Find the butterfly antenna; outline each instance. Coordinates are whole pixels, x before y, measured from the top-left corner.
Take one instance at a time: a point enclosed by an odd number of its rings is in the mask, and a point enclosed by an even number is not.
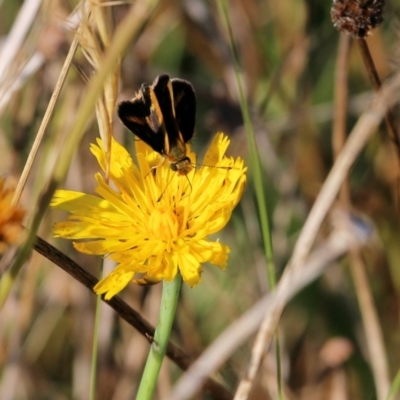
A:
[[[161,161],[158,165],[152,166],[148,172],[144,177],[145,178],[151,173],[163,165],[165,161],[165,156],[164,158],[163,156]]]
[[[161,194],[157,200],[157,202],[159,202],[163,196],[165,194],[166,190],[171,182],[173,178],[173,175],[172,175],[164,189]]]
[[[224,169],[229,170],[233,168],[233,167],[216,166],[214,165],[197,164],[196,164],[192,163],[192,166],[196,169],[198,167],[204,167],[213,168]]]
[[[168,182],[166,186],[161,194],[157,200],[157,202],[159,202],[164,194],[165,194],[165,192],[171,182],[173,178],[173,175]],[[190,188],[190,192],[183,197],[182,200],[187,196],[189,196],[192,192],[193,188],[189,178],[186,174],[185,176],[188,182]]]
[[[187,195],[189,196],[192,192],[193,188],[192,190],[192,185],[188,176],[186,174],[185,176],[186,178],[190,187],[190,191]]]

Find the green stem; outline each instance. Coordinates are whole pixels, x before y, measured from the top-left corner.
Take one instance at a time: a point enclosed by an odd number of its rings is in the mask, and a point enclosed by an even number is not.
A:
[[[100,319],[102,299],[100,294],[97,296],[96,305],[95,317],[92,350],[91,368],[90,387],[89,400],[94,400],[96,393],[97,369],[98,350],[99,340],[99,333]],[[102,259],[100,269],[100,280],[103,275],[103,270],[104,264],[103,266],[104,259]]]
[[[102,300],[100,295],[97,296],[96,305],[95,317],[94,332],[92,348],[91,370],[90,383],[90,390],[89,399],[94,400],[96,393],[97,369],[98,347],[99,337],[99,333],[100,313]]]
[[[260,158],[256,141],[248,103],[245,92],[242,77],[242,69],[240,63],[240,59],[233,33],[228,10],[228,0],[219,0],[218,4],[220,15],[226,27],[229,39],[229,44],[231,52],[236,81],[238,88],[239,100],[244,122],[250,154],[251,169],[254,181],[258,209],[260,217],[260,222],[266,258],[267,271],[269,288],[273,289],[276,284],[275,266],[273,256],[272,241],[267,209],[267,203],[265,199],[263,183],[263,172],[261,167]]]
[[[169,339],[171,330],[175,315],[181,284],[181,276],[178,274],[173,281],[169,282],[164,281],[159,318],[154,337],[154,340],[151,346],[136,398],[142,400],[152,400],[161,366]]]

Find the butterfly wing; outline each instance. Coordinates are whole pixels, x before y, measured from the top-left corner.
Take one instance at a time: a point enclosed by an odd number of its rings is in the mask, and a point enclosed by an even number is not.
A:
[[[174,100],[175,116],[179,130],[181,133],[185,143],[191,140],[194,134],[196,111],[196,95],[193,86],[187,81],[175,78],[176,79],[172,79],[173,96]]]
[[[118,106],[118,115],[123,124],[134,134],[155,150],[161,154],[164,154],[165,144],[165,130],[163,126],[163,119],[162,115],[159,115],[159,108],[154,106],[151,94],[152,89],[147,85],[142,85],[142,86],[137,96],[131,100],[120,102]]]
[[[180,148],[193,137],[195,124],[196,106],[196,97],[193,87],[189,82],[179,79],[170,79],[168,75],[162,74],[157,77],[151,86],[143,84],[136,97],[131,100],[119,102],[118,111],[118,115],[122,122],[129,130],[159,153],[165,155],[170,153],[171,149]]]
[[[168,75],[164,74],[158,76],[151,87],[154,91],[160,111],[163,117],[163,123],[167,136],[165,153],[167,153],[181,143],[184,148],[184,139],[180,133],[175,114],[173,95],[173,89],[171,81]]]

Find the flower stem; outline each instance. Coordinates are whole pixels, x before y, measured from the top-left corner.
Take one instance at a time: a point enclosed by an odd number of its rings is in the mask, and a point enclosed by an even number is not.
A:
[[[157,380],[169,339],[177,305],[181,283],[181,277],[178,273],[172,282],[163,281],[163,288],[159,318],[154,337],[154,340],[151,346],[136,398],[142,400],[149,400],[153,399],[153,395],[156,386]]]
[[[96,396],[97,367],[98,354],[99,348],[99,334],[100,320],[101,308],[102,300],[100,295],[97,295],[96,306],[94,326],[93,340],[92,347],[91,373],[90,380],[90,387],[89,400],[94,400]],[[100,279],[103,275],[104,265],[104,260],[102,258],[100,268]]]

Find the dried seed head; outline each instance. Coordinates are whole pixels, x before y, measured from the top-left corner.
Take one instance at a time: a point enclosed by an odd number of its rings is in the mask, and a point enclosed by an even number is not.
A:
[[[334,0],[331,10],[331,18],[335,28],[344,33],[350,34],[354,37],[359,38],[363,38],[369,35],[371,31],[383,21],[383,13],[385,2],[384,0]]]

